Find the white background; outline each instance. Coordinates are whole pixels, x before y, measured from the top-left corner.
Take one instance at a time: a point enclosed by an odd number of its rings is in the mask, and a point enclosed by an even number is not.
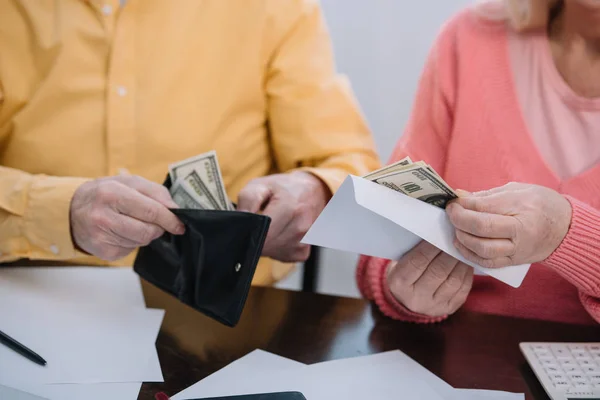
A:
[[[338,71],[348,76],[352,83],[355,94],[372,130],[379,154],[386,163],[395,143],[401,135],[410,113],[419,76],[429,50],[443,23],[460,9],[473,4],[474,0],[321,0],[322,5],[333,42]],[[320,264],[318,292],[358,297],[354,276],[357,255],[330,250],[323,250]],[[296,272],[277,286],[296,289],[300,287],[301,267]]]

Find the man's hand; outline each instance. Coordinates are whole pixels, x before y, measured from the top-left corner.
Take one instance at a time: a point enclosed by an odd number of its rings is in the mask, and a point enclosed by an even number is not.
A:
[[[140,177],[128,175],[124,176],[101,178],[86,183],[79,187],[74,194],[70,208],[70,222],[73,241],[81,250],[108,261],[112,261],[122,258],[137,248],[146,245],[167,231],[173,234],[182,234],[186,228],[168,208],[177,208],[166,188]]]
[[[567,199],[552,189],[530,184],[510,183],[501,187],[486,191],[463,196],[449,204],[446,210],[450,220],[456,229],[455,246],[465,258],[482,266],[490,268],[541,262],[551,255],[561,243],[569,230],[572,214],[571,205]]]
[[[255,213],[261,211],[272,218],[270,227],[263,250],[263,255],[285,262],[296,262],[305,261],[310,253],[310,246],[299,243],[302,238],[325,206],[331,195],[330,191],[320,179],[307,172],[299,171],[287,174],[278,174],[254,179],[239,193],[237,210]]]
[[[449,315],[457,311],[465,302],[471,289],[473,280],[473,268],[455,259],[427,242],[423,241],[406,253],[398,262],[392,262],[388,270],[387,280],[390,290],[396,299],[411,311],[433,317]]]

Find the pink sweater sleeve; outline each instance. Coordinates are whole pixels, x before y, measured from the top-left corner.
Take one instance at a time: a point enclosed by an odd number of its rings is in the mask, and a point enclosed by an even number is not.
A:
[[[574,198],[567,196],[572,206],[573,213],[570,228],[562,243],[549,258],[545,260],[543,264],[554,269],[562,276],[578,288],[582,303],[586,309],[596,321],[600,322],[600,211]]]
[[[412,112],[403,136],[394,149],[390,162],[394,162],[408,155],[415,160],[423,160],[431,165],[437,171],[443,175],[445,169],[447,149],[452,129],[453,103],[455,82],[454,27],[452,22],[445,26],[430,52],[421,76]],[[385,315],[391,318],[410,322],[427,323],[441,321],[447,317],[433,318],[412,312],[396,300],[388,286],[386,276],[389,260],[363,256],[359,261],[356,274],[357,284],[363,296],[373,301]]]

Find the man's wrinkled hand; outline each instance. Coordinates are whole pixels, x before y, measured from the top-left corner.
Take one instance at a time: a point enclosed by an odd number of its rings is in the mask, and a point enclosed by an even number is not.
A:
[[[310,246],[299,242],[303,237],[325,206],[331,195],[330,191],[320,179],[307,172],[299,171],[287,174],[278,174],[254,179],[239,193],[237,210],[255,213],[261,212],[272,218],[270,228],[263,249],[263,255],[285,262],[298,262],[305,261],[310,254]]]
[[[107,261],[113,261],[124,257],[137,248],[146,245],[167,231],[173,234],[183,234],[185,227],[168,208],[178,208],[165,187],[137,176],[128,175],[124,176],[100,178],[86,183],[77,189],[71,201],[70,210],[70,224],[73,241],[81,250]]]
[[[412,312],[433,317],[438,317],[452,314],[458,310],[465,302],[471,289],[473,281],[473,268],[459,261],[427,242],[422,241],[402,257],[399,261],[390,263],[387,276],[387,281],[391,292],[396,299]]]

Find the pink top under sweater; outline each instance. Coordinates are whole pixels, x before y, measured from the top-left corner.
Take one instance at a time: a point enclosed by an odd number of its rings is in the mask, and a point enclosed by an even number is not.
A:
[[[499,186],[511,181],[527,182],[549,187],[565,195],[573,207],[573,215],[570,229],[562,244],[546,261],[533,265],[521,287],[516,290],[488,276],[475,276],[473,288],[463,308],[477,312],[582,324],[600,323],[600,163],[592,159],[598,154],[591,146],[598,146],[600,126],[592,138],[589,130],[571,131],[581,129],[581,125],[573,124],[581,115],[594,119],[599,100],[578,98],[559,77],[557,70],[553,81],[541,79],[517,90],[515,82],[523,83],[523,74],[531,73],[515,57],[514,48],[526,49],[527,43],[514,43],[514,35],[504,23],[482,21],[470,11],[464,11],[446,24],[431,52],[423,72],[410,121],[392,156],[391,162],[408,155],[415,160],[423,160],[432,165],[453,188],[477,191]],[[446,317],[432,318],[410,312],[392,296],[387,285],[385,274],[389,261],[362,256],[357,271],[358,286],[365,297],[375,301],[384,314],[396,319],[417,322],[436,322]],[[537,90],[541,100],[538,104],[521,106],[529,98],[518,90]],[[561,116],[572,112],[568,119],[547,118],[550,114]],[[553,93],[564,101],[558,102],[548,94]],[[548,90],[562,85],[566,86],[555,92]],[[549,87],[540,90],[540,82],[546,83]],[[556,153],[556,146],[567,147]],[[549,52],[545,64],[552,62]],[[569,157],[579,158],[571,163]],[[572,146],[567,137],[574,141]]]

